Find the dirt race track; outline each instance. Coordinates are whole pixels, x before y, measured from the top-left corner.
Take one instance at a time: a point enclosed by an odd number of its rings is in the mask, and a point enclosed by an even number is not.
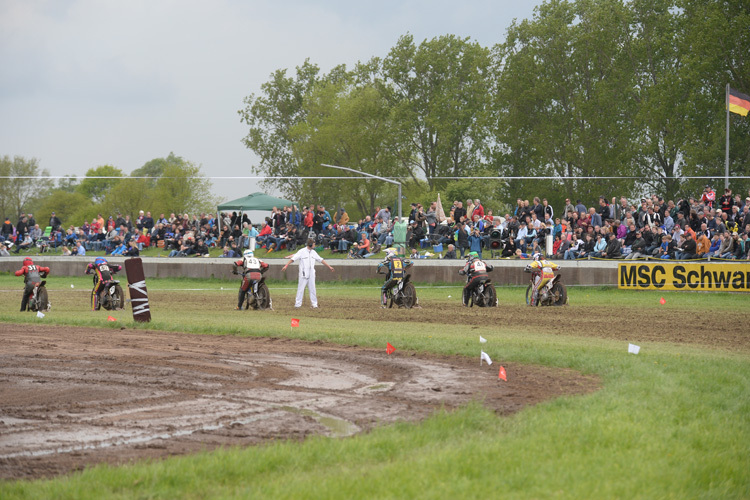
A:
[[[453,408],[476,399],[500,414],[509,414],[531,404],[561,395],[590,392],[598,387],[597,379],[570,372],[560,377],[562,370],[506,365],[512,376],[507,383],[498,381],[498,363],[480,368],[477,359],[413,355],[399,351],[389,356],[383,351],[274,338],[257,339],[228,336],[204,336],[121,329],[117,330],[4,324],[0,336],[3,346],[0,358],[0,473],[1,478],[35,478],[67,473],[97,463],[123,463],[146,458],[156,458],[225,446],[250,445],[277,439],[300,439],[313,434],[348,436],[384,423],[422,419],[439,408]]]

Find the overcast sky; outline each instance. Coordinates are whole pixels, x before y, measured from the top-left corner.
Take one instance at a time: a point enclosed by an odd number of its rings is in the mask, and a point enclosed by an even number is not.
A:
[[[321,1],[145,0],[0,0],[0,155],[34,157],[53,175],[82,175],[90,168],[110,163],[128,173],[152,159],[173,153],[201,165],[206,176],[250,175],[257,158],[240,142],[247,132],[238,115],[244,97],[260,91],[260,86],[276,68],[293,68],[308,58],[325,72],[337,64],[351,65],[375,56],[384,57],[400,36],[411,32],[417,43],[446,33],[471,38],[488,47],[500,42],[512,20],[530,18],[538,1],[477,0],[451,1],[435,0],[362,2],[338,0]],[[230,200],[257,190],[252,181],[214,181],[214,193]]]

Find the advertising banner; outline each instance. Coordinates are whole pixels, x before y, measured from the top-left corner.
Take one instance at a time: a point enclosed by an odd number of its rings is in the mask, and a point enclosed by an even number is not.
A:
[[[661,262],[639,262],[627,263],[623,262],[618,264],[618,288],[622,289],[690,291],[723,291],[750,292],[750,263],[725,263],[701,262],[692,263],[678,262],[673,263]]]

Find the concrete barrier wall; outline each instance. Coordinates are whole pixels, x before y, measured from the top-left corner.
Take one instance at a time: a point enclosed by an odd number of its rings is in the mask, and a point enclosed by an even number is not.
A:
[[[237,279],[232,273],[232,260],[219,258],[163,258],[151,257],[142,259],[146,278],[155,277],[163,278],[170,277]],[[566,283],[572,285],[617,285],[617,261],[556,261],[562,268],[561,272]],[[379,260],[332,260],[328,262],[336,269],[333,273],[321,265],[316,266],[317,281],[342,281],[383,278],[375,273]],[[432,283],[438,282],[459,283],[466,279],[457,273],[463,266],[464,260],[426,260],[415,260],[410,272],[414,281]],[[521,285],[528,282],[530,276],[522,271],[529,261],[521,260],[487,260],[496,268],[490,275],[495,283]],[[63,276],[83,275],[87,264],[94,258],[34,256],[35,263],[52,268],[52,275]],[[271,266],[266,276],[271,279],[297,280],[297,264],[291,264],[285,273],[280,270],[287,261],[280,259],[263,259]],[[21,268],[23,257],[0,257],[0,272],[12,272]],[[124,264],[124,258],[107,258],[111,263]]]

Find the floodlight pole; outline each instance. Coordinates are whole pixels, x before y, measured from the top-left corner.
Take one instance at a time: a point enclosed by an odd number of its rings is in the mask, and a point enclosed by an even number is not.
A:
[[[401,182],[391,179],[381,177],[361,171],[345,167],[337,166],[326,164],[321,164],[322,166],[337,169],[348,171],[356,173],[390,183],[398,185],[398,198],[397,202],[398,210],[398,215],[400,222],[402,219],[402,186]]]

